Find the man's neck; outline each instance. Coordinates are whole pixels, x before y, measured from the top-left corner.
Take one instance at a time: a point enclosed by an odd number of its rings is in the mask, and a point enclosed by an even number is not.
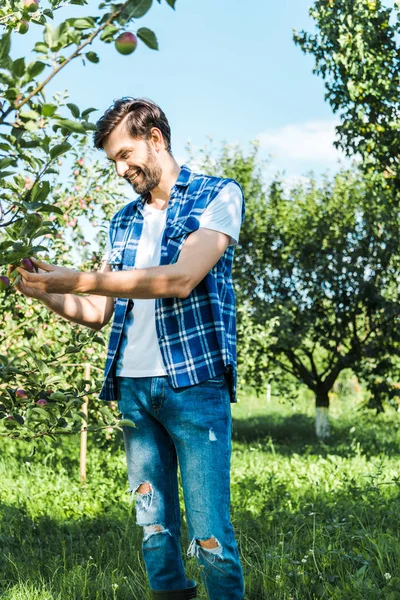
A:
[[[166,208],[170,197],[172,187],[174,186],[179,176],[181,169],[177,162],[171,157],[163,169],[162,177],[158,186],[151,191],[147,203],[158,209],[162,210]]]

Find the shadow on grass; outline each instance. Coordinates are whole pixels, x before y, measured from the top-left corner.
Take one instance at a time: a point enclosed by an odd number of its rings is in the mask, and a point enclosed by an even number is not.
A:
[[[146,600],[150,593],[141,553],[142,529],[135,524],[135,515],[122,511],[93,518],[57,521],[46,516],[33,520],[22,507],[18,508],[0,503],[0,597],[5,600],[9,598],[34,599],[81,600],[85,599],[108,600]]]
[[[394,423],[389,419],[371,415],[358,417],[354,423],[348,420],[332,420],[331,424],[332,434],[328,440],[322,441],[318,440],[315,433],[315,419],[305,414],[296,414],[288,416],[273,413],[244,419],[233,419],[233,440],[244,444],[259,443],[264,444],[272,442],[275,451],[285,456],[295,453],[314,453],[323,457],[329,454],[335,454],[345,457],[352,456],[356,453],[360,453],[370,457],[382,454],[389,456],[398,455],[400,446],[400,431],[398,419]]]

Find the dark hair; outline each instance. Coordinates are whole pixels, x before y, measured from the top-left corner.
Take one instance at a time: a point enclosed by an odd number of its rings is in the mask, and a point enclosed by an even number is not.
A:
[[[126,118],[126,129],[132,137],[150,139],[150,130],[154,127],[158,128],[162,133],[166,149],[171,155],[171,133],[168,121],[164,113],[160,107],[150,100],[145,98],[138,98],[124,97],[116,101],[107,109],[102,117],[96,122],[97,130],[94,134],[94,146],[98,149],[102,149],[107,138],[114,129]]]

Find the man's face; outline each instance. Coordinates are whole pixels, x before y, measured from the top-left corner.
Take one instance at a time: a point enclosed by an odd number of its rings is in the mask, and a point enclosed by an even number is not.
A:
[[[127,132],[123,123],[117,126],[108,137],[104,145],[104,149],[109,160],[114,161],[116,170],[118,175],[124,177],[132,186],[137,194],[144,195],[154,189],[161,182],[162,170],[157,153],[155,150],[152,140],[138,139],[134,138]]]

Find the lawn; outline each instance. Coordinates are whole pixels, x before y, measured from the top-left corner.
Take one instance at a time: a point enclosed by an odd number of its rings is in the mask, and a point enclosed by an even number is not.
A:
[[[312,403],[305,394],[295,407],[275,398],[270,402],[244,391],[238,404],[232,407],[234,422],[232,465],[232,520],[237,534],[246,580],[246,600],[371,600],[375,599],[400,600],[400,471],[399,466],[400,414],[391,409],[378,416],[364,411],[354,399],[342,403],[336,398],[331,409],[334,434],[327,444],[315,439]],[[73,439],[37,446],[34,454],[30,445],[3,440],[0,455],[0,597],[4,600],[147,600],[149,594],[141,553],[141,529],[136,526],[127,486],[124,454],[121,439],[117,438],[114,447],[98,447],[93,440],[89,441],[87,485],[79,483],[79,440]],[[188,576],[200,580],[197,563],[184,552]],[[189,542],[184,520],[182,544],[185,551]],[[199,598],[207,598],[201,585]]]

